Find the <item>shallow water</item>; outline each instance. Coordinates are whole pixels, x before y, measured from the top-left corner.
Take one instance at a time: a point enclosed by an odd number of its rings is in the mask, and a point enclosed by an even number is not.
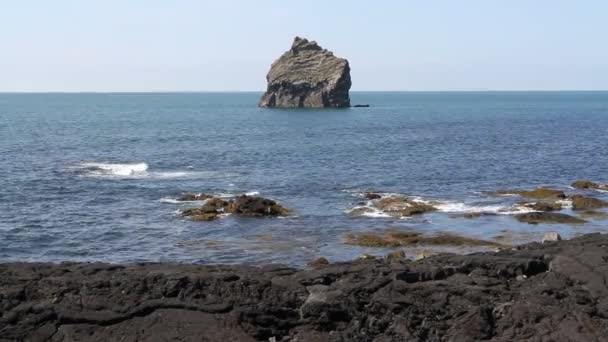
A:
[[[0,94],[0,260],[77,260],[122,262],[143,261],[169,261],[215,263],[276,262],[298,265],[321,255],[333,260],[349,260],[364,253],[385,254],[388,250],[353,247],[343,244],[343,233],[400,228],[431,232],[447,231],[487,239],[506,234],[515,242],[538,241],[545,231],[558,231],[565,237],[596,231],[608,231],[608,221],[593,220],[583,225],[530,225],[518,223],[513,217],[515,196],[488,196],[492,190],[546,185],[574,192],[568,185],[579,177],[608,182],[608,92],[417,92],[409,93],[352,93],[352,103],[369,103],[373,107],[338,110],[272,110],[256,108],[259,93],[107,94]],[[215,222],[191,222],[177,215],[179,210],[195,204],[176,203],[174,199],[184,192],[204,192],[229,196],[242,193],[257,193],[277,200],[297,212],[294,217],[265,219],[227,217]],[[353,217],[346,212],[366,201],[360,195],[366,191],[397,193],[441,202],[440,211],[404,220],[381,216]],[[454,216],[473,211],[496,212],[500,215],[466,219]],[[607,199],[607,193],[588,191],[589,195]]]

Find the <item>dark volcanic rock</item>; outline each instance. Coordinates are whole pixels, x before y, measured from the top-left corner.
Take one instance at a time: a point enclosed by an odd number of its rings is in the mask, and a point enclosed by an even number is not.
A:
[[[405,260],[379,258],[332,264],[320,268],[304,271],[278,266],[253,267],[158,264],[117,265],[68,263],[58,264],[0,263],[0,340],[17,341],[153,341],[157,340],[206,341],[387,341],[605,341],[608,328],[608,257],[608,235],[593,234],[566,241],[558,241],[544,244],[536,243],[494,253],[431,256],[415,262]]]
[[[351,86],[350,68],[347,60],[334,56],[333,53],[320,47],[317,43],[300,37],[296,37],[290,50],[286,52],[273,63],[267,77],[268,84],[266,93],[261,98],[259,106],[266,107],[299,108],[303,107],[312,108],[341,108],[350,106],[349,90]]]

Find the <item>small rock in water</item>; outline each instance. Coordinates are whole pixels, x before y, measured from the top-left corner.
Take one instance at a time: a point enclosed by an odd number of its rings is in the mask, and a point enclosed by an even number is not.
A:
[[[379,194],[375,193],[366,193],[365,196],[365,198],[371,200],[375,199],[379,199],[383,197]]]
[[[546,234],[545,232],[543,239],[542,238],[542,243],[549,242],[557,241],[561,241],[562,239],[558,232],[548,232]]]
[[[572,187],[580,189],[591,189],[608,190],[608,184],[600,184],[589,180],[583,179],[585,180],[578,180],[571,184]]]

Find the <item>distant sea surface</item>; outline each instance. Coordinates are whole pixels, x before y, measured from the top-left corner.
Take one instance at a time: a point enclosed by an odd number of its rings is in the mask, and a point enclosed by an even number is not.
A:
[[[574,193],[569,184],[581,177],[608,183],[608,92],[353,92],[352,104],[368,104],[372,107],[337,110],[278,110],[256,108],[260,93],[53,94],[0,94],[0,261],[96,261],[119,262],[162,261],[197,263],[281,263],[298,266],[322,255],[332,261],[349,260],[366,253],[382,255],[391,250],[366,248],[344,244],[344,234],[393,228],[431,233],[448,232],[489,240],[506,236],[516,242],[539,241],[545,231],[558,231],[564,238],[590,232],[608,232],[608,220],[594,219],[583,225],[522,224],[513,218],[519,197],[491,195],[497,189],[527,189],[546,185]],[[179,211],[197,204],[175,202],[179,194],[203,192],[225,197],[246,193],[272,198],[295,211],[295,216],[280,218],[241,218],[229,216],[213,222],[193,222],[180,216]],[[404,195],[438,203],[439,211],[402,220],[378,213],[354,217],[348,211],[368,204],[362,195],[369,191]],[[460,217],[467,212],[492,213],[472,220]],[[606,192],[588,191],[587,195],[608,200]],[[466,247],[448,250],[467,253]]]

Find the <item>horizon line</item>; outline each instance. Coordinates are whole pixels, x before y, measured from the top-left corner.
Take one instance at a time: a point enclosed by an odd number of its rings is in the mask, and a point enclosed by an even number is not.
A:
[[[0,94],[188,94],[221,93],[264,93],[264,90],[141,90],[130,91],[118,90],[90,91],[86,90],[80,91],[0,91]],[[479,90],[471,89],[469,90],[351,90],[350,93],[437,93],[441,92],[444,93],[451,92],[455,93],[476,92],[608,92],[608,89],[491,89]]]

